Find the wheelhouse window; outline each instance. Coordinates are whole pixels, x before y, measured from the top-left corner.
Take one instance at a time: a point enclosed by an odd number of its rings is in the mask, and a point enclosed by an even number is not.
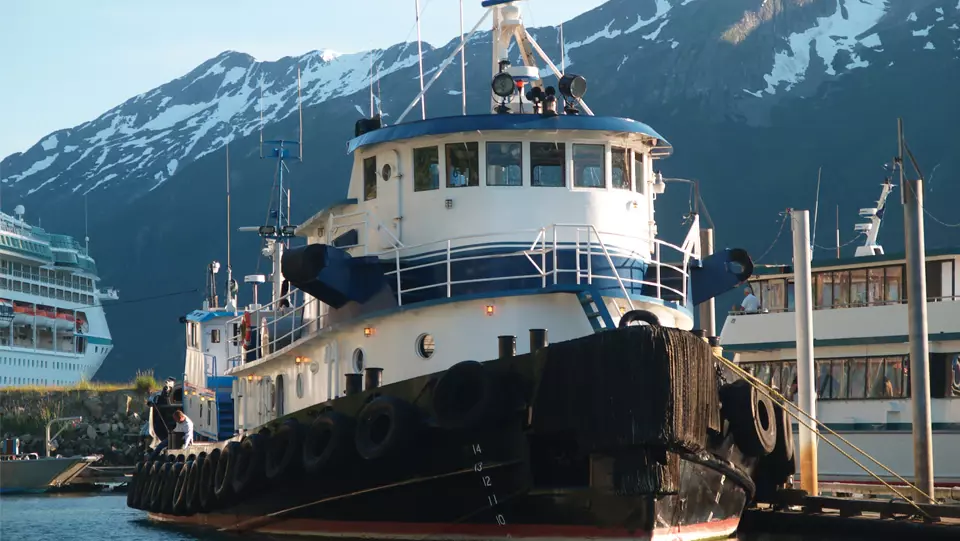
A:
[[[617,147],[612,147],[611,155],[612,175],[612,187],[616,189],[620,189],[631,190],[631,178],[632,178],[630,153],[629,149]]]
[[[565,167],[566,163],[565,148],[563,143],[554,143],[532,142],[530,146],[531,162],[531,185],[537,187],[565,187],[566,173]]]
[[[486,147],[486,185],[491,186],[522,186],[522,145],[518,142],[487,142]]]
[[[464,187],[474,187],[479,186],[479,146],[477,142],[448,143],[445,148],[446,156],[447,188]]]
[[[439,148],[435,146],[431,147],[415,148],[413,152],[414,178],[414,192],[435,190],[439,189]]]
[[[580,144],[573,144],[574,187],[581,188],[605,188],[604,161],[604,145]]]
[[[376,157],[371,157],[363,160],[363,170],[364,200],[366,201],[376,199],[377,195],[377,168]]]

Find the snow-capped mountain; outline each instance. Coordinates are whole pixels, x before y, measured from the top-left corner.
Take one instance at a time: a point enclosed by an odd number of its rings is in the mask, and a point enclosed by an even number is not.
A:
[[[566,70],[587,76],[590,86],[586,100],[597,114],[633,117],[651,124],[674,144],[677,154],[662,165],[670,175],[699,179],[722,242],[763,254],[773,241],[782,208],[812,206],[818,166],[825,171],[820,204],[839,204],[843,238],[851,237],[857,209],[876,199],[882,164],[894,152],[896,117],[904,117],[913,150],[929,169],[927,211],[949,222],[956,212],[946,203],[960,193],[947,179],[960,174],[960,138],[955,129],[960,107],[960,0],[613,0],[564,24]],[[259,225],[270,197],[271,164],[257,160],[262,106],[264,138],[297,138],[297,68],[301,70],[305,161],[291,167],[294,218],[306,216],[344,194],[350,161],[343,150],[358,117],[369,115],[371,63],[377,105],[388,124],[397,118],[419,91],[416,43],[353,54],[318,51],[265,63],[239,52],[224,52],[180,78],[124,102],[90,122],[49,134],[28,150],[0,161],[4,209],[21,202],[47,229],[80,233],[84,193],[90,198],[92,248],[106,283],[120,287],[125,299],[162,296],[149,304],[117,306],[109,312],[117,344],[100,377],[125,377],[142,364],[173,373],[181,360],[176,317],[198,305],[201,293],[167,297],[161,295],[201,287],[204,264],[224,254],[223,214],[224,144],[230,140],[234,224]],[[468,102],[471,112],[484,113],[489,102],[490,33],[478,31],[467,47]],[[460,114],[460,73],[456,66],[444,72],[426,95],[427,115]],[[253,273],[257,264],[256,239],[233,238],[236,274]],[[428,80],[459,43],[459,37],[439,48],[424,44],[424,74]],[[558,27],[530,30],[556,65],[562,64]],[[881,239],[892,251],[899,243],[898,212],[890,209]],[[680,213],[686,210],[687,193],[664,197]],[[948,231],[927,229],[928,245],[949,240]],[[665,232],[679,224],[668,210],[657,212]],[[769,257],[789,253],[788,242],[781,239]],[[406,120],[420,115],[416,106]]]

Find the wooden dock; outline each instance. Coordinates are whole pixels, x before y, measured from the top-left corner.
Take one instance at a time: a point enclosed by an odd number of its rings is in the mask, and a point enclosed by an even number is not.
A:
[[[864,498],[817,496],[809,496],[802,490],[781,490],[772,501],[761,503],[745,512],[741,525],[741,531],[752,533],[778,533],[818,537],[827,536],[836,537],[851,536],[856,538],[887,539],[960,539],[960,505],[944,504],[920,504],[916,507],[911,503],[898,498]]]

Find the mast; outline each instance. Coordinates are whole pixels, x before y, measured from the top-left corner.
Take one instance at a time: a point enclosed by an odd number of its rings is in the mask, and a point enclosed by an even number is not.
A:
[[[225,293],[225,305],[228,310],[237,308],[234,297],[234,282],[232,278],[231,253],[231,215],[230,172],[229,149],[229,140],[226,143],[226,222],[227,244],[227,258],[226,262],[227,268],[226,276],[227,274]]]
[[[422,113],[422,118],[424,121],[426,117],[425,106],[425,96],[423,74],[423,63],[420,18],[420,4],[419,0],[415,0],[416,14],[417,39],[418,45],[419,73],[420,90],[421,92],[420,101]]]

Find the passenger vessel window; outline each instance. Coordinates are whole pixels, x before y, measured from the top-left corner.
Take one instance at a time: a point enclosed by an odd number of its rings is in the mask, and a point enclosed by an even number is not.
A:
[[[447,177],[447,188],[464,187],[474,187],[479,186],[479,146],[477,142],[450,143],[445,146]]]
[[[531,185],[537,187],[566,187],[566,166],[565,146],[561,143],[547,143],[531,142],[530,146],[531,162]]]
[[[604,161],[604,149],[603,145],[580,144],[573,144],[574,187],[581,188],[605,188]]]
[[[619,189],[631,190],[631,167],[630,152],[627,148],[612,147],[611,159],[612,169],[612,188]]]
[[[439,189],[439,148],[435,146],[431,147],[415,148],[413,152],[414,176],[414,191],[417,192],[435,190]]]
[[[487,142],[486,147],[486,185],[491,186],[522,186],[522,143],[498,142]]]
[[[868,301],[870,305],[882,304],[884,301],[884,268],[872,268],[868,270]]]
[[[867,361],[864,359],[851,359],[849,369],[849,398],[854,399],[861,399],[866,397],[867,385]]]
[[[785,281],[781,279],[761,281],[761,288],[753,287],[755,292],[759,291],[759,297],[763,308],[770,311],[781,311],[785,308],[784,299],[784,289]]]
[[[855,269],[850,271],[850,301],[852,306],[863,306],[867,304],[868,297],[867,294],[867,273],[866,269]]]
[[[377,171],[376,157],[371,157],[363,160],[363,175],[364,197],[364,201],[376,199],[377,195],[377,180],[378,176]]]
[[[889,303],[899,303],[901,300],[902,267],[887,267],[885,270],[885,300]]]

